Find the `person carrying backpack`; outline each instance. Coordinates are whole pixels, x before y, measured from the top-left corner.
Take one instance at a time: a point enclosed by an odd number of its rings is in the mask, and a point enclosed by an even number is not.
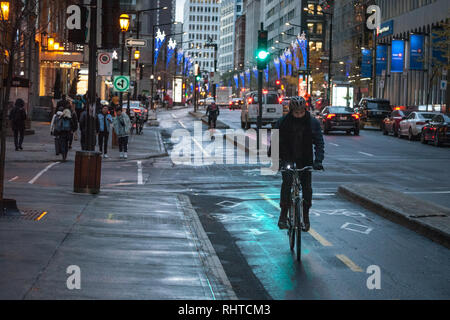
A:
[[[59,135],[57,131],[56,124],[57,126],[57,121],[59,118],[63,113],[62,111],[57,111],[54,115],[51,122],[50,129],[50,133],[53,137],[54,135],[55,148],[55,152],[57,157],[61,152],[60,149]]]
[[[69,109],[65,109],[61,115],[56,121],[56,133],[58,134],[58,138],[60,146],[60,151],[62,155],[63,162],[67,161],[66,160],[69,148],[69,141],[72,131],[72,113]]]
[[[12,129],[14,133],[14,137],[15,149],[16,151],[23,150],[22,145],[24,139],[25,123],[26,117],[26,113],[24,109],[25,102],[21,99],[17,99],[15,103],[15,107],[11,111],[9,117],[11,121]]]
[[[213,102],[207,107],[206,114],[208,117],[208,124],[210,129],[215,129],[216,127],[216,123],[218,115],[219,117],[220,111],[218,107],[215,103],[216,102]]]
[[[130,119],[126,113],[122,112],[122,108],[118,107],[116,111],[116,116],[113,120],[113,128],[118,138],[120,155],[120,159],[128,159],[127,153],[128,149],[128,138],[130,131],[131,127],[131,123]]]

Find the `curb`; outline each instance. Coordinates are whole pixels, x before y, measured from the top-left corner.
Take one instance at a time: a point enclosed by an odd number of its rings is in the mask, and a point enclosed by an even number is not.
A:
[[[188,196],[184,195],[178,195],[178,199],[182,208],[181,208],[187,220],[185,225],[195,237],[194,241],[201,260],[204,267],[206,276],[213,295],[213,299],[226,300],[237,300],[237,297],[227,276],[214,248],[205,231],[198,217],[197,213],[193,207]]]
[[[344,198],[360,205],[389,220],[393,222],[401,225],[415,232],[428,238],[433,241],[442,245],[450,249],[450,234],[441,228],[421,220],[421,218],[444,219],[448,219],[448,223],[450,223],[450,216],[445,214],[441,215],[433,215],[421,217],[415,217],[396,208],[392,207],[380,200],[367,197],[357,193],[349,185],[342,185],[338,187],[337,194]],[[428,203],[423,200],[423,204],[425,205]],[[443,210],[448,211],[448,209],[442,207]],[[441,207],[433,205],[438,209]],[[433,206],[430,202],[429,206]],[[410,196],[404,195],[406,197]]]

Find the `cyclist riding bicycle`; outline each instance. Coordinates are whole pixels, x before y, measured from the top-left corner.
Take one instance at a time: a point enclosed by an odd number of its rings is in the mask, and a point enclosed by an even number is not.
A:
[[[306,102],[302,97],[291,99],[289,106],[291,112],[277,121],[275,128],[279,130],[279,147],[280,167],[283,168],[290,164],[295,163],[296,167],[300,169],[311,165],[316,170],[323,170],[322,163],[324,159],[324,142],[319,121],[310,114],[306,109]],[[287,216],[291,200],[292,173],[286,172],[282,172],[282,185],[280,195],[280,206],[281,210],[278,225],[280,229],[288,229]],[[300,177],[304,202],[304,219],[305,231],[309,231],[310,227],[309,214],[309,210],[312,204],[311,171],[306,171],[301,173]],[[314,146],[314,156],[313,153],[313,144]]]

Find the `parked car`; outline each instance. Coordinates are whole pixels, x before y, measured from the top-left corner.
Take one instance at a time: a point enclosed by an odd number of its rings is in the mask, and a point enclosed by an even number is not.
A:
[[[233,98],[229,103],[229,109],[232,110],[237,109],[241,109],[243,104],[244,104],[244,99],[242,98]]]
[[[434,112],[422,112],[414,111],[407,117],[399,123],[399,127],[398,136],[400,138],[403,136],[408,136],[409,140],[413,140],[421,134],[423,128],[433,117],[440,113]]]
[[[357,106],[355,110],[359,114],[360,118],[360,128],[363,129],[366,125],[379,126],[380,128],[383,121],[392,111],[389,100],[378,99],[370,98],[362,98],[360,102]]]
[[[421,135],[421,142],[426,145],[430,140],[436,146],[440,146],[441,144],[450,142],[450,115],[444,114],[438,114],[433,117],[430,122],[423,127]]]
[[[327,106],[321,112],[318,117],[324,132],[324,134],[328,134],[331,131],[346,131],[347,134],[354,133],[354,135],[359,135],[359,131],[360,123],[359,115],[355,113],[353,109],[345,106]]]
[[[271,91],[263,90],[262,113],[262,125],[266,125],[269,124],[274,125],[283,115],[283,107],[281,103],[281,99],[276,91]],[[259,112],[258,94],[257,90],[246,94],[245,102],[242,108],[241,113],[241,127],[244,129],[249,129],[252,124],[257,124],[257,120]]]
[[[391,114],[391,115],[387,117],[383,120],[382,127],[382,131],[384,135],[392,134],[395,136],[399,135],[398,134],[399,128],[399,123],[408,116],[411,112],[412,111],[398,110],[394,110]]]

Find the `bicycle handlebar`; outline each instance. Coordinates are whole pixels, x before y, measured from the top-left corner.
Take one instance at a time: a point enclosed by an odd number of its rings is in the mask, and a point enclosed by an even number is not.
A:
[[[313,167],[311,166],[307,166],[301,169],[294,169],[289,166],[288,166],[284,168],[280,171],[295,171],[300,172],[309,171],[313,171]]]

